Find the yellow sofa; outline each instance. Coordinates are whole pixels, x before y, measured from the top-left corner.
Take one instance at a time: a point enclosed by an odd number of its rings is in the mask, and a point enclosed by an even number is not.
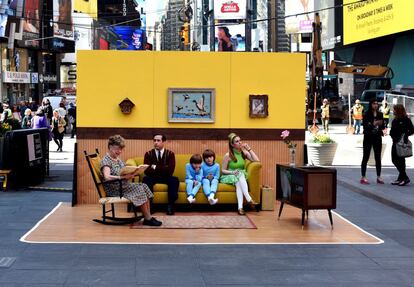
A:
[[[260,171],[262,166],[260,162],[254,162],[246,161],[246,170],[248,174],[248,183],[249,191],[252,197],[256,202],[260,203],[261,198],[260,177]],[[175,154],[176,161],[176,165],[174,173],[174,176],[178,177],[180,182],[178,196],[176,203],[181,204],[188,203],[187,199],[185,179],[185,166],[189,161],[191,154]],[[235,186],[219,183],[216,197],[219,199],[218,204],[237,204],[237,199],[235,190]],[[163,184],[156,184],[154,187],[154,198],[153,203],[160,204],[164,204],[168,203],[167,189],[167,185]],[[196,204],[208,204],[207,199],[203,192],[201,187],[196,196]],[[137,166],[143,163],[144,157],[135,157],[137,158],[128,159],[126,163],[128,165]],[[222,156],[217,156],[215,161],[221,165]],[[140,180],[141,182],[144,175],[140,175]]]

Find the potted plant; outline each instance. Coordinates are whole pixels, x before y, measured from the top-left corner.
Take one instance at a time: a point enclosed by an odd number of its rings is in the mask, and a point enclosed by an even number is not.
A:
[[[327,134],[315,133],[312,138],[307,144],[308,162],[311,165],[332,165],[332,164],[336,151],[338,144]]]
[[[8,131],[12,130],[11,124],[10,126],[9,123],[0,123],[0,168],[3,168],[3,159],[4,141],[4,136]]]

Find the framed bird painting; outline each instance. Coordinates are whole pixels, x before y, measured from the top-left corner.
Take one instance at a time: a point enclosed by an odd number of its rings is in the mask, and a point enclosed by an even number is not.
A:
[[[209,88],[168,88],[168,122],[189,123],[214,123],[215,119],[215,89]]]

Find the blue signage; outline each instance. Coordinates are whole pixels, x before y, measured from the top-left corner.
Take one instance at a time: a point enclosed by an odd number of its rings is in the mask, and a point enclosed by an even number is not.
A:
[[[141,50],[145,49],[143,44],[145,32],[143,30],[136,27],[126,26],[116,26],[112,28],[114,29],[114,31],[120,38],[120,40],[118,40],[117,47],[118,50]]]

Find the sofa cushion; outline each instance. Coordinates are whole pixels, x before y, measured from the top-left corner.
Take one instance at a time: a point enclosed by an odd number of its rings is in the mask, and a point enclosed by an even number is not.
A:
[[[235,187],[232,185],[225,184],[219,183],[218,188],[218,192],[235,192]],[[154,187],[154,192],[167,192],[167,185],[165,184],[155,184]],[[186,186],[185,182],[181,182],[180,180],[179,187],[179,192],[186,192]],[[202,186],[198,192],[200,193],[203,193]]]

